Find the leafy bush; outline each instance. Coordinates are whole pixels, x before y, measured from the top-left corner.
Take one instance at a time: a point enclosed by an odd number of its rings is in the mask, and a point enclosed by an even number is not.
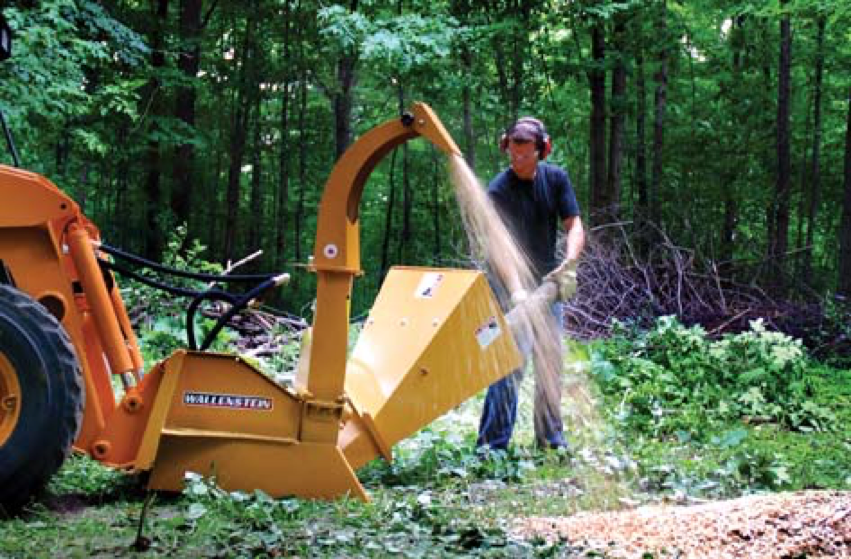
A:
[[[358,474],[363,480],[385,486],[405,486],[412,485],[437,486],[462,480],[496,479],[514,482],[520,481],[529,476],[542,456],[531,449],[514,445],[507,451],[491,451],[477,450],[472,439],[467,440],[457,432],[439,432],[427,426],[418,434],[395,448],[393,461],[389,464],[383,461],[375,461]]]
[[[760,320],[751,322],[751,330],[712,341],[700,326],[686,327],[670,316],[659,318],[651,331],[639,332],[619,325],[612,340],[599,344],[592,353],[592,372],[599,381],[604,394],[620,400],[617,416],[629,427],[654,436],[663,436],[683,433],[698,439],[709,423],[738,419],[752,423],[777,423],[786,428],[801,430],[828,430],[834,418],[830,411],[811,402],[812,386],[807,374],[809,363],[800,342],[780,333],[767,331]]]

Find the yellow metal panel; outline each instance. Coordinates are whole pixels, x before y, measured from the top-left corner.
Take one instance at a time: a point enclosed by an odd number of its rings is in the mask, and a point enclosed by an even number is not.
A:
[[[318,274],[318,290],[323,296],[317,299],[312,338],[310,345],[309,372],[307,379],[297,378],[297,388],[307,392],[313,397],[328,401],[333,401],[342,397],[348,340],[349,300],[352,283],[352,275],[323,272],[321,270]]]
[[[278,437],[263,435],[259,435],[237,431],[222,431],[204,430],[184,428],[164,428],[161,432],[162,435],[174,437],[219,439],[250,441],[283,444],[287,445],[299,443],[296,439],[284,437]]]
[[[240,358],[232,355],[187,352],[180,371],[165,427],[172,428],[218,431],[229,430],[272,437],[297,438],[301,403],[295,396],[273,382]]]
[[[157,455],[161,439],[161,434],[174,401],[174,397],[186,355],[186,351],[178,351],[156,367],[154,374],[149,373],[143,380],[143,385],[153,381],[151,377],[160,377],[158,388],[152,395],[152,400],[146,403],[151,409],[149,416],[146,421],[144,431],[134,465],[137,470],[147,470],[152,467]]]
[[[79,206],[45,178],[37,174],[0,164],[0,201],[0,223],[5,227],[25,227],[43,224],[51,220],[70,217],[79,213]]]
[[[292,444],[297,440],[302,402],[294,395],[274,383],[240,358],[230,355],[180,351],[165,362],[163,377],[149,418],[136,462],[136,468],[144,470],[162,462],[160,457],[164,438],[193,439],[195,445],[221,446],[223,438],[258,443]],[[173,468],[182,468],[184,463],[192,460],[188,453],[175,451]],[[247,463],[254,459],[250,454],[237,457]]]
[[[217,484],[228,491],[252,491],[259,489],[274,497],[293,495],[308,498],[338,498],[346,495],[368,501],[366,493],[340,450],[333,445],[308,443],[294,445],[254,441],[164,436],[149,483],[150,489],[182,491],[186,471],[215,477]]]
[[[381,440],[373,446],[391,445],[415,432],[439,416],[519,366],[521,358],[509,330],[482,274],[475,271],[417,268],[394,268],[390,272],[372,309],[349,362],[346,381],[346,392],[358,414],[372,416],[373,429],[379,433]],[[355,444],[353,433],[347,433],[341,443],[345,447],[351,445],[363,447],[362,443]],[[350,457],[355,468],[361,462]]]

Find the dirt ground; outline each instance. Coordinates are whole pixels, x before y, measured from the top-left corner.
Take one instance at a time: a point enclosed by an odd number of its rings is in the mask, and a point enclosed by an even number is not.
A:
[[[749,496],[732,500],[685,506],[648,506],[608,513],[581,513],[570,517],[528,518],[518,522],[514,533],[522,538],[542,537],[548,540],[565,540],[573,545],[579,545],[613,558],[639,558],[648,552],[656,557],[720,558],[800,558],[826,557],[851,558],[851,492],[808,491],[804,492]]]

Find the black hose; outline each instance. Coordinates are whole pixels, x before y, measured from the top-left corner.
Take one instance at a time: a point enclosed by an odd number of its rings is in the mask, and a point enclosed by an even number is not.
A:
[[[121,275],[126,276],[150,287],[178,296],[191,297],[195,297],[201,292],[171,285],[149,278],[119,265],[98,257],[98,263],[102,266]]]
[[[207,350],[215,338],[233,317],[262,293],[278,284],[278,274],[238,275],[221,275],[190,272],[167,267],[157,263],[101,243],[99,249],[115,257],[167,274],[201,281],[224,282],[262,282],[241,296],[216,289],[200,291],[183,288],[168,284],[152,279],[105,259],[98,257],[99,264],[105,268],[131,278],[143,284],[176,296],[192,297],[192,300],[187,308],[186,325],[187,342],[191,351],[199,350],[195,334],[194,318],[200,305],[206,300],[227,302],[231,307],[218,320],[202,341],[200,351]]]
[[[198,350],[198,344],[195,336],[194,321],[195,314],[203,301],[208,300],[215,300],[224,301],[230,304],[232,310],[239,303],[240,299],[235,295],[217,290],[207,290],[209,291],[200,292],[194,297],[187,309],[186,322],[187,343],[192,351]],[[203,339],[205,344],[207,341],[208,336]],[[210,340],[207,346],[211,344],[213,340]],[[202,345],[202,350],[207,348]]]
[[[237,304],[240,300],[239,296],[223,291],[215,289],[199,291],[182,288],[160,282],[144,276],[114,263],[98,258],[99,264],[108,269],[133,279],[148,286],[176,296],[191,297],[192,301],[187,309],[186,326],[187,343],[192,350],[198,350],[194,326],[194,317],[200,304],[206,300],[215,300],[224,301],[232,305]]]
[[[247,283],[258,282],[267,280],[277,275],[273,273],[241,275],[213,274],[186,271],[168,267],[156,262],[148,260],[142,257],[128,253],[117,248],[102,243],[97,247],[101,250],[117,258],[123,259],[140,266],[146,267],[165,274],[202,281],[230,283],[242,282]]]
[[[231,305],[230,309],[218,319],[214,326],[204,338],[200,348],[201,352],[207,350],[216,337],[231,319],[254,299],[270,288],[276,285],[277,276],[272,276],[242,295],[237,295],[216,289],[197,291],[178,287],[160,282],[144,276],[107,260],[98,258],[98,262],[105,268],[131,278],[150,287],[178,296],[191,297],[192,299],[187,309],[186,322],[187,343],[190,349],[194,351],[199,350],[195,333],[194,318],[200,305],[205,301],[223,301]]]
[[[233,304],[229,310],[219,318],[214,326],[203,340],[200,348],[201,352],[207,350],[220,332],[233,316],[248,305],[251,301],[259,296],[267,290],[277,285],[276,278],[270,278],[247,292]]]

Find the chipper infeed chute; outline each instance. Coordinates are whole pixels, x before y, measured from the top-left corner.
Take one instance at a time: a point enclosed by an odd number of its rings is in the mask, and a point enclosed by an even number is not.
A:
[[[393,268],[388,275],[365,324],[349,361],[346,377],[345,391],[354,413],[342,433],[340,444],[350,464],[356,469],[380,454],[389,460],[389,448],[520,365],[513,339],[481,273],[473,271],[418,268]]]

